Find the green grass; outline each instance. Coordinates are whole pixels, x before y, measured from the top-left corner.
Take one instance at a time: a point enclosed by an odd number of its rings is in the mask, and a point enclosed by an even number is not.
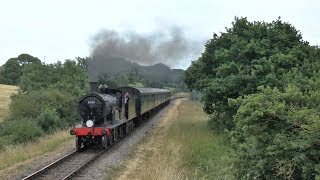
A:
[[[56,133],[52,135],[48,135],[44,137],[39,139],[39,141],[25,144],[14,145],[6,146],[4,150],[0,152],[0,170],[1,170],[12,167],[22,162],[26,161],[30,159],[59,149],[63,145],[67,142],[71,141],[73,137],[67,132],[69,131],[62,131]]]
[[[171,127],[168,136],[168,141],[176,142],[177,144],[181,144],[183,147],[182,151],[183,155],[183,166],[187,168],[188,170],[186,174],[189,178],[212,179],[233,179],[231,168],[231,161],[229,152],[230,148],[227,144],[228,144],[226,136],[222,134],[215,134],[207,125],[207,116],[203,113],[201,104],[193,101],[184,101],[181,105],[178,118]]]
[[[144,138],[142,143],[140,143],[132,150],[134,155],[130,158],[118,168],[116,167],[107,173],[110,175],[107,179],[124,179],[128,178],[139,179],[172,179],[176,180],[191,179],[235,179],[232,174],[231,169],[231,162],[228,143],[225,135],[221,134],[215,134],[207,125],[207,116],[203,113],[201,104],[190,100],[183,100],[179,106],[173,108],[172,113],[166,117],[171,118],[170,123],[159,124],[148,136]],[[140,161],[133,169],[131,162],[135,162],[137,156],[141,156]],[[169,126],[168,132],[162,132],[165,125]],[[123,177],[124,172],[128,175]],[[155,144],[151,142],[156,142]]]

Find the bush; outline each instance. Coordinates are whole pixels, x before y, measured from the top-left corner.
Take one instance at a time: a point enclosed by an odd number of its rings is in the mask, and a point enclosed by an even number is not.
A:
[[[1,133],[1,137],[3,144],[25,143],[29,141],[33,141],[43,134],[43,132],[36,122],[32,121],[31,119],[23,118],[24,119],[13,121],[7,121],[3,123],[2,122]]]
[[[309,92],[303,92],[295,86],[290,85],[282,92],[276,88],[264,87],[258,87],[262,92],[229,101],[230,105],[237,105],[239,108],[235,117],[236,128],[231,134],[232,142],[235,152],[235,170],[237,178],[254,179],[274,179],[278,178],[285,179],[315,179],[315,177],[320,175],[320,125],[319,121],[320,117],[319,112],[320,95],[319,91]]]
[[[12,104],[10,105],[11,113],[9,120],[13,120],[23,118],[25,117],[37,119],[41,114],[48,109],[55,111],[57,116],[66,123],[62,124],[72,124],[78,120],[77,105],[77,99],[73,96],[67,92],[61,90],[51,89],[43,89],[41,90],[33,91],[29,93],[20,94],[16,95],[12,98]]]
[[[59,117],[57,112],[51,109],[45,109],[45,110],[41,112],[41,113],[37,118],[36,120],[38,125],[42,128],[43,131],[47,133],[51,133],[55,131],[56,129],[64,127],[64,126],[66,123],[62,121]]]
[[[77,103],[76,98],[67,92],[61,90],[53,89],[42,89],[40,90],[35,90],[28,93],[20,93],[16,95],[12,98],[12,102],[10,106],[11,112],[10,116],[5,122],[1,123],[2,128],[0,130],[0,134],[6,137],[1,138],[5,144],[11,144],[23,142],[27,142],[29,140],[34,140],[43,133],[51,133],[60,128],[69,127],[67,126],[76,123],[80,119],[77,110]],[[25,131],[21,129],[26,128]],[[28,132],[31,135],[27,135]],[[18,124],[19,121],[21,125]]]
[[[9,144],[20,143],[36,140],[43,132],[47,133],[51,133],[59,128],[66,127],[77,122],[80,118],[77,112],[77,104],[78,98],[88,91],[87,75],[84,64],[85,59],[78,58],[78,62],[66,60],[64,64],[60,63],[48,65],[37,63],[32,63],[38,60],[28,55],[21,55],[17,58],[11,59],[4,67],[0,67],[0,82],[3,74],[4,70],[8,71],[16,66],[17,73],[13,74],[11,72],[12,79],[16,80],[14,84],[19,83],[19,88],[20,92],[12,97],[12,101],[10,105],[10,115],[4,122],[0,122],[0,149],[3,149],[5,145]]]
[[[4,143],[3,139],[0,138],[0,151],[3,151],[5,148],[5,141]]]
[[[190,99],[196,101],[200,101],[202,97],[202,93],[198,91],[191,91],[190,94],[191,95]]]
[[[226,131],[227,131],[228,128],[233,127],[233,121],[232,116],[226,113],[214,113],[209,116],[210,117],[208,121],[208,126],[217,133],[222,133]]]
[[[17,94],[12,97],[12,101],[10,105],[10,111],[11,111],[10,115],[9,120],[15,120],[26,117],[35,118],[38,116],[41,111],[41,106],[42,106],[41,102],[38,102],[39,97],[37,96],[41,93],[37,92],[36,93],[26,94],[20,94],[22,93]]]

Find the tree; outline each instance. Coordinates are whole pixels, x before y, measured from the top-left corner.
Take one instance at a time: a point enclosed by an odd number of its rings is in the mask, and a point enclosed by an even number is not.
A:
[[[82,67],[83,69],[87,70],[88,66],[88,62],[91,60],[90,57],[80,58],[82,57],[76,57],[76,61],[78,65]]]
[[[54,73],[58,80],[50,85],[49,87],[52,88],[57,88],[61,90],[65,90],[67,91],[76,97],[79,98],[89,91],[88,80],[86,69],[84,69],[80,61],[66,60],[62,66],[55,67]]]
[[[35,140],[44,133],[51,133],[60,128],[64,128],[74,124],[80,120],[80,117],[77,112],[77,103],[79,98],[89,91],[86,70],[83,66],[82,61],[77,61],[67,60],[63,63],[59,62],[55,64],[42,64],[28,55],[22,55],[15,59],[11,59],[5,64],[7,65],[4,70],[15,70],[17,76],[9,76],[16,80],[16,84],[21,78],[19,85],[20,92],[12,96],[12,102],[10,105],[10,114],[5,121],[0,123],[0,149],[3,149],[5,145],[18,143],[22,143]]]
[[[320,88],[316,91],[304,92],[294,85],[288,85],[283,92],[275,88],[265,87],[261,86],[258,93],[250,95],[229,101],[230,105],[239,107],[237,113],[234,117],[236,123],[235,130],[231,133],[232,143],[234,147],[235,169],[237,179],[245,178],[250,179],[315,179],[316,175],[320,175],[320,125],[319,120]]]
[[[98,83],[100,84],[104,84],[108,86],[110,88],[115,88],[119,87],[119,83],[114,76],[111,75],[107,73],[106,73],[101,76],[99,76],[99,78]]]
[[[221,131],[225,129],[231,130],[234,126],[233,117],[236,113],[236,109],[228,105],[228,98],[236,98],[244,95],[256,93],[259,85],[267,85],[284,89],[287,79],[293,79],[292,72],[296,71],[309,78],[311,77],[313,72],[318,72],[320,65],[318,59],[320,50],[316,47],[309,46],[307,42],[303,41],[300,33],[293,26],[278,19],[272,23],[258,22],[250,22],[245,18],[236,18],[231,28],[227,28],[225,32],[220,35],[214,34],[213,38],[206,43],[205,47],[205,51],[197,61],[193,62],[186,72],[185,82],[190,90],[198,90],[204,94],[202,100],[204,104],[204,110],[211,115],[212,118],[210,122],[211,126]]]
[[[6,84],[6,80],[3,76],[3,70],[4,70],[3,66],[0,66],[0,84]]]
[[[20,81],[20,77],[25,66],[32,63],[39,64],[42,62],[37,58],[27,54],[22,54],[15,58],[11,58],[3,65],[3,69],[4,70],[0,71],[1,75],[0,76],[2,76],[6,84],[17,85]]]
[[[37,64],[33,63],[28,65],[24,68],[23,73],[21,77],[20,89],[23,91],[27,91],[38,90],[45,88],[53,88],[67,91],[73,95],[79,97],[84,94],[88,91],[88,82],[86,72],[84,68],[75,61],[70,60],[66,60],[63,64],[59,62],[55,64],[51,64],[47,65],[43,64]]]
[[[320,49],[303,41],[300,33],[293,26],[278,19],[272,23],[258,22],[248,22],[246,18],[236,18],[231,27],[219,36],[214,34],[213,38],[207,42],[205,51],[200,58],[187,69],[185,81],[189,89],[201,91],[203,95],[204,110],[211,115],[209,125],[220,132],[226,130],[230,134],[234,155],[234,171],[237,179],[315,179],[320,177],[320,138],[319,108],[320,100]]]
[[[34,57],[28,54],[20,54],[16,59],[19,64],[22,68],[27,65],[31,63],[36,63],[40,64],[42,62],[36,57]]]
[[[39,90],[43,88],[47,88],[51,85],[59,81],[61,78],[60,74],[56,73],[55,66],[51,65],[39,64],[30,64],[25,67],[21,76],[21,81],[19,85],[21,91],[24,92],[29,92],[33,90]]]
[[[3,67],[4,67],[3,71],[1,72],[2,77],[5,79],[5,83],[10,85],[14,85],[18,84],[20,80],[20,76],[22,75],[22,71],[21,67],[18,62],[15,58],[11,58],[5,63]]]

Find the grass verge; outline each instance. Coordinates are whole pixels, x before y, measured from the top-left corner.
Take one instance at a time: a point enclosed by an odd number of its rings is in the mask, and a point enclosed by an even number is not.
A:
[[[181,104],[181,110],[179,113],[178,119],[175,121],[170,129],[168,136],[168,142],[172,142],[176,144],[181,144],[183,147],[183,165],[187,170],[185,174],[188,177],[194,179],[233,179],[231,169],[230,148],[227,143],[227,136],[222,134],[215,134],[212,130],[208,128],[207,123],[208,118],[202,110],[202,105],[198,102],[186,101]]]
[[[164,125],[169,125],[168,130],[164,133],[152,132],[149,137],[144,138],[143,143],[140,144],[133,150],[132,157],[119,168],[114,168],[110,172],[113,178],[124,179],[130,177],[130,179],[234,179],[231,170],[231,161],[229,151],[230,148],[227,143],[227,139],[225,135],[218,135],[208,128],[207,123],[207,116],[203,113],[201,104],[193,101],[188,100],[182,102],[170,118],[171,123],[164,124],[160,123],[158,128],[153,131],[160,131],[164,129]],[[156,144],[149,143],[156,140]],[[143,158],[137,159],[137,155]],[[131,164],[135,164],[134,168]]]
[[[46,137],[41,138],[36,142],[26,143],[28,144],[12,145],[8,146],[2,151],[0,151],[0,170],[6,169],[14,166],[20,163],[28,160],[35,157],[51,152],[56,150],[63,146],[65,142],[70,141],[73,137],[67,132],[69,131],[62,131],[54,134],[45,136]]]

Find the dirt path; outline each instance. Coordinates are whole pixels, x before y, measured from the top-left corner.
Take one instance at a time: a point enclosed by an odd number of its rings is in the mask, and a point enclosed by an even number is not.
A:
[[[165,135],[169,129],[171,124],[177,117],[179,113],[179,106],[182,100],[184,99],[179,99],[173,102],[174,103],[171,109],[169,109],[167,113],[161,118],[159,123],[148,133],[148,137],[146,138],[146,142],[137,147],[137,149],[135,153],[134,154],[134,158],[130,159],[125,163],[126,165],[125,169],[121,172],[121,176],[117,178],[121,180],[131,179],[132,177],[131,175],[136,173],[139,172],[139,168],[144,162],[148,157],[148,155],[152,154],[156,154],[157,152],[160,148],[162,144],[158,142],[161,142],[166,137]]]

